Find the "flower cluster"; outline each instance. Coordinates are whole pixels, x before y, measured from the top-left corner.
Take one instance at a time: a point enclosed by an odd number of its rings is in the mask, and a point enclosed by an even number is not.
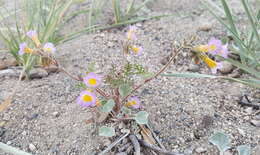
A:
[[[135,26],[130,26],[129,29],[126,34],[127,41],[126,42],[126,49],[127,47],[126,53],[129,53],[129,51],[135,55],[141,56],[140,55],[142,54],[143,50],[144,49],[140,46],[133,45],[133,43],[132,42],[137,40],[136,31],[137,31],[137,27]]]
[[[97,88],[100,85],[102,81],[102,77],[96,73],[90,72],[83,78],[84,84],[89,88],[91,89],[82,91],[77,99],[77,104],[78,104],[84,107],[92,107],[96,105],[98,106],[100,105],[99,101],[94,92],[96,87]]]
[[[209,68],[211,69],[212,73],[216,73],[218,69],[222,68],[222,66],[221,62],[217,62],[208,57],[205,53],[209,53],[209,54],[221,56],[224,58],[228,58],[229,51],[228,50],[228,44],[222,44],[221,40],[215,38],[211,38],[208,43],[209,44],[203,45],[199,45],[193,48],[193,51],[197,52],[197,55],[199,59],[206,63]]]
[[[43,45],[43,48],[42,45],[38,37],[38,35],[36,31],[35,30],[31,30],[27,32],[26,35],[28,37],[32,40],[36,47],[36,48],[41,49],[46,52],[49,53],[54,54],[56,50],[55,45],[54,47],[53,43],[48,42]],[[24,42],[19,45],[19,49],[18,54],[21,55],[28,54],[32,54],[36,53],[37,50],[31,48],[27,45],[28,44]]]

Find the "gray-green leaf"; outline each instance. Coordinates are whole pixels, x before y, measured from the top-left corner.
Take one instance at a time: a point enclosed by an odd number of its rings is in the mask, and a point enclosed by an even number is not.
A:
[[[111,99],[106,102],[108,103],[106,103],[101,107],[101,111],[106,112],[111,112],[113,108],[115,105],[115,103],[113,99]]]
[[[222,132],[218,132],[216,133],[209,138],[209,142],[218,147],[219,151],[223,153],[224,152],[228,149],[230,148],[230,141],[229,136]]]
[[[137,123],[140,124],[147,124],[148,122],[148,118],[149,114],[145,111],[142,111],[138,112],[134,118]]]
[[[119,92],[122,97],[124,97],[128,95],[131,91],[131,88],[129,84],[123,84],[119,86]]]
[[[241,145],[237,147],[237,152],[238,150],[239,155],[250,155],[251,154],[250,147],[246,145]]]
[[[111,137],[115,135],[115,132],[114,128],[110,127],[102,126],[103,127],[99,128],[99,136]]]

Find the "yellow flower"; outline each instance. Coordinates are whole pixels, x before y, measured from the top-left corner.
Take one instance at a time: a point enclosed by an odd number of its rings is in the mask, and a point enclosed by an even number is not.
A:
[[[216,74],[217,70],[218,69],[222,68],[222,64],[215,61],[211,59],[206,55],[200,55],[201,60],[203,60],[211,70],[212,72],[212,73]]]

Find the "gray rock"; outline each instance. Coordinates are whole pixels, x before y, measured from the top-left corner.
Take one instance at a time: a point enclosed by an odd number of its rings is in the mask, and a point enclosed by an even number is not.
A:
[[[251,120],[251,124],[257,127],[260,127],[260,120]]]
[[[252,155],[259,155],[260,153],[260,145],[257,145],[254,150],[254,154]]]
[[[218,70],[223,74],[228,74],[232,72],[234,68],[234,66],[230,63],[226,61],[223,61],[222,63],[223,67]]]
[[[0,128],[0,137],[3,136],[6,130],[5,128],[1,127]]]
[[[33,152],[33,151],[37,150],[36,149],[35,145],[31,144],[29,144],[29,150]]]
[[[199,66],[194,64],[190,64],[187,70],[193,72],[198,72],[200,68],[199,67]]]
[[[58,112],[53,112],[53,116],[58,117],[59,117],[60,113]]]
[[[248,114],[252,114],[253,112],[253,108],[251,107],[247,107],[244,111]]]
[[[260,114],[258,115],[256,115],[255,118],[256,120],[260,120]]]
[[[116,155],[127,155],[127,153],[123,152],[119,152],[121,153],[116,153]]]
[[[1,70],[0,73],[0,78],[3,77],[19,77],[20,74],[19,71],[12,69],[7,69],[5,70]]]
[[[31,70],[29,74],[30,78],[34,79],[35,78],[40,78],[47,77],[48,76],[48,72],[46,70],[39,68],[35,68]]]
[[[203,147],[199,147],[194,150],[198,153],[204,153],[208,150],[207,149]]]

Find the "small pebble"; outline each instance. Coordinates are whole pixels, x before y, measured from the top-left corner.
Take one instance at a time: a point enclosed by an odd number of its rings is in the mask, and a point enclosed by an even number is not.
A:
[[[258,116],[257,114],[254,118],[257,120],[260,120],[260,114]]]
[[[6,141],[8,142],[5,144],[10,145],[13,143],[11,141]]]
[[[58,117],[59,117],[60,113],[58,112],[53,112],[53,116]]]
[[[194,64],[190,64],[187,70],[193,72],[198,72],[200,68],[199,67],[199,66]]]
[[[257,127],[260,127],[260,120],[251,120],[251,124]]]
[[[199,147],[194,150],[198,153],[203,153],[207,151],[207,149],[203,147]]]
[[[257,145],[254,150],[255,150],[255,153],[252,155],[260,155],[260,145]]]
[[[248,114],[252,114],[253,112],[253,108],[251,107],[247,107],[244,111]]]
[[[223,61],[222,63],[223,67],[219,69],[222,74],[228,74],[232,72],[234,68],[234,66],[230,63],[226,61]]]
[[[6,131],[6,129],[2,127],[0,127],[0,137],[3,136]]]
[[[46,70],[39,68],[35,68],[31,70],[29,74],[30,78],[34,79],[35,78],[40,78],[47,77],[48,76],[48,72]]]
[[[36,149],[35,145],[31,144],[29,144],[29,150],[33,152],[33,151],[37,150]]]
[[[204,24],[197,29],[197,31],[201,31],[208,32],[212,30],[212,25],[208,23],[207,23],[205,24]]]

